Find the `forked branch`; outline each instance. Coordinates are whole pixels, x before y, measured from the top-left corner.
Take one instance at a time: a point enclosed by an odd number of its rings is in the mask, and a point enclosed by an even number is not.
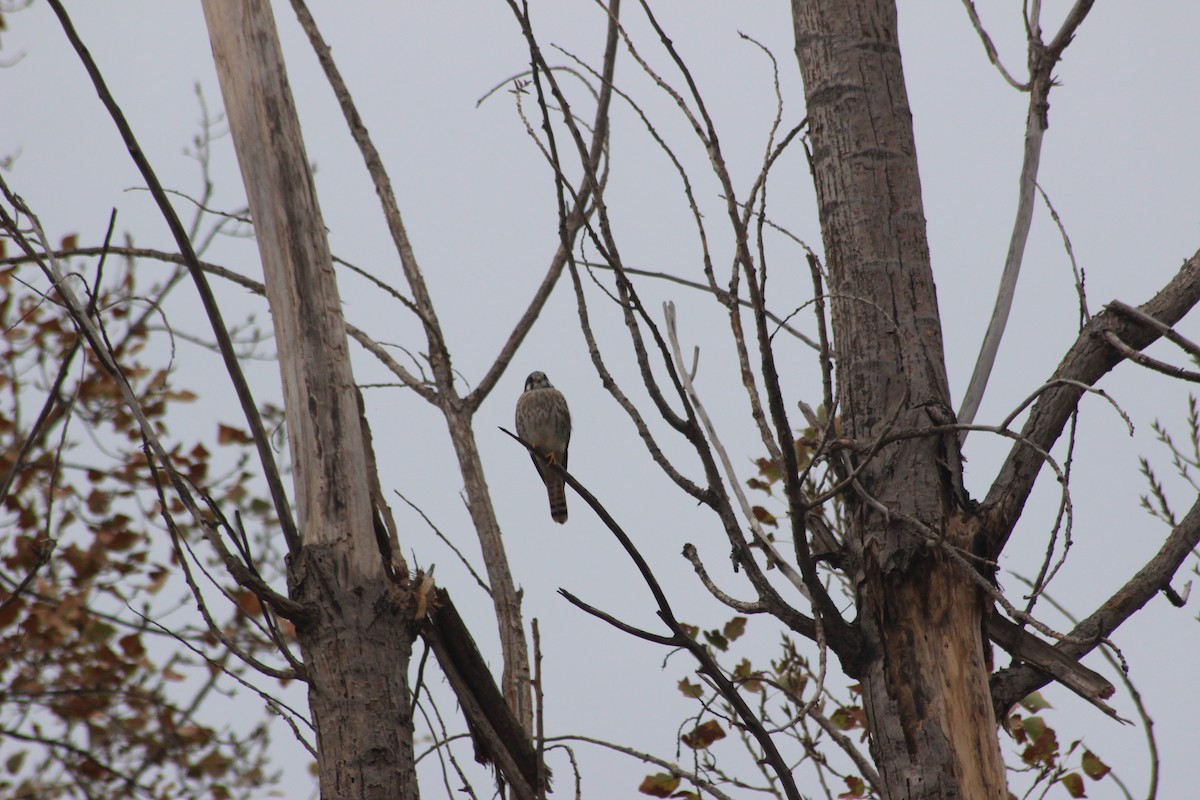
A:
[[[1010,313],[1032,219],[1043,138],[1048,125],[1049,94],[1054,83],[1052,72],[1092,5],[1094,0],[1080,0],[1069,13],[1049,47],[1042,42],[1040,28],[1035,21],[1027,25],[1029,76],[1027,84],[1017,84],[1000,65],[994,48],[979,22],[972,3],[964,0],[967,10],[983,41],[989,56],[1009,82],[1030,93],[1023,162],[1018,182],[1017,212],[992,316],[985,334],[974,369],[957,416],[964,425],[973,422],[988,382]]]
[[[1003,548],[1014,527],[1043,463],[1041,456],[1024,443],[1030,443],[1047,452],[1058,439],[1087,386],[1091,386],[1125,359],[1124,354],[1109,343],[1105,335],[1111,332],[1130,348],[1142,350],[1161,337],[1200,301],[1200,255],[1199,251],[1186,261],[1173,279],[1134,314],[1111,306],[1088,321],[1050,379],[1056,384],[1041,392],[1020,434],[1021,442],[1012,449],[980,508],[986,544],[986,556],[993,559]],[[1143,320],[1143,315],[1156,321],[1152,323]]]

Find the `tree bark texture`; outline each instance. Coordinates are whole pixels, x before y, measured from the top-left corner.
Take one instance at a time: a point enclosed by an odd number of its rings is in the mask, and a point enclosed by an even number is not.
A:
[[[913,431],[952,421],[935,288],[931,270],[910,110],[905,89],[894,4],[888,0],[793,0],[796,52],[804,81],[819,211],[829,277],[842,433],[865,447],[887,432]],[[849,495],[851,561],[860,624],[868,650],[862,682],[873,757],[878,764],[885,798],[1004,798],[1006,793],[981,635],[984,597],[969,575],[931,537],[972,552],[972,529],[963,506],[956,436],[915,437],[883,448],[859,473],[860,490]]]
[[[397,586],[388,581],[374,531],[366,452],[338,294],[330,254],[270,7],[266,0],[205,0],[204,8],[227,114],[255,227],[279,352],[301,546],[289,562],[289,586],[293,597],[312,611],[312,620],[297,628],[309,686],[310,707],[317,732],[321,798],[414,798],[418,796],[412,749],[412,723],[407,672],[414,632]]]

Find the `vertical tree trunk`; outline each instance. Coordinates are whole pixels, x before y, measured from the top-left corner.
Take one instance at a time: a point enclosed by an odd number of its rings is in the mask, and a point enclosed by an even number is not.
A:
[[[297,629],[309,682],[310,707],[316,728],[322,798],[374,798],[399,800],[418,797],[412,749],[412,723],[407,671],[414,634],[386,577],[375,537],[365,447],[338,292],[325,233],[268,2],[264,0],[204,0],[204,7],[227,114],[255,226],[280,358],[301,545],[288,564],[291,594],[315,612],[313,621]]]
[[[909,431],[952,420],[935,289],[930,264],[911,118],[903,76],[894,5],[890,0],[793,0],[796,51],[805,85],[818,203],[829,272],[843,433],[859,443],[870,443],[886,431]],[[961,567],[950,561],[931,535],[969,551],[971,534],[957,488],[961,479],[955,436],[926,436],[885,447],[860,475],[865,494],[850,495],[850,540],[860,622],[870,654],[862,680],[872,751],[881,775],[885,798],[1005,798],[1006,786],[990,698],[981,632],[983,597]]]

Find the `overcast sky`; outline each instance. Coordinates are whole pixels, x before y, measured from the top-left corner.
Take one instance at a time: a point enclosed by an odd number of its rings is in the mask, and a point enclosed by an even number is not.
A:
[[[635,624],[658,631],[649,596],[611,538],[574,497],[568,526],[553,525],[528,458],[495,428],[509,423],[526,374],[542,369],[567,396],[574,415],[571,470],[609,505],[671,589],[681,618],[711,628],[733,615],[702,592],[678,551],[692,541],[728,591],[746,598],[744,578],[730,574],[722,532],[654,467],[629,423],[598,383],[579,332],[573,294],[565,277],[520,353],[477,418],[478,438],[527,618],[539,617],[545,656],[547,733],[596,735],[674,759],[676,728],[691,708],[673,687],[691,666],[619,633],[569,607],[555,592],[560,586]],[[505,3],[314,2],[313,9],[387,166],[459,370],[468,384],[478,381],[539,283],[558,241],[552,175],[526,132],[507,88],[477,107],[478,98],[528,65],[528,52]],[[1200,5],[1168,2],[1097,4],[1058,68],[1039,180],[1068,229],[1093,313],[1114,298],[1141,304],[1200,246],[1199,182]],[[1013,221],[1027,101],[991,67],[960,3],[906,2],[901,10],[900,37],[914,122],[952,393],[958,404],[983,334]],[[0,157],[15,156],[6,178],[40,216],[52,238],[76,231],[82,244],[99,244],[112,207],[139,245],[169,248],[169,235],[48,7],[37,5],[6,17],[0,52]],[[1149,428],[1156,417],[1182,433],[1188,387],[1125,364],[1101,384],[1135,422],[1134,437],[1103,399],[1084,398],[1074,476],[1075,545],[1051,592],[1077,615],[1089,613],[1155,551],[1166,531],[1138,507],[1137,455],[1148,455],[1169,479],[1169,463]],[[68,8],[165,186],[195,194],[199,170],[185,154],[201,118],[195,84],[215,113],[222,104],[198,3],[71,2]],[[746,192],[762,159],[775,110],[770,61],[738,31],[760,42],[778,58],[786,130],[805,116],[786,3],[675,2],[654,4],[708,103],[739,191]],[[275,8],[333,252],[399,285],[401,275],[370,184],[320,70],[286,3]],[[1079,307],[1060,233],[1039,203],[1008,333],[977,422],[997,422],[1048,377],[1076,334]],[[701,274],[695,232],[674,173],[626,105],[615,104],[609,199],[626,264],[698,280]],[[1160,597],[1116,635],[1154,718],[1164,761],[1160,797],[1182,797],[1200,781],[1195,750],[1197,603],[1176,611]],[[409,393],[389,387],[366,394],[385,488],[402,491],[479,564],[441,416]],[[698,386],[745,480],[761,447],[746,414],[720,311],[705,296],[670,283],[644,282],[647,306],[676,301],[685,348],[700,347]],[[718,270],[728,270],[730,241],[720,225],[721,201],[702,151],[672,103],[623,54],[616,75],[688,164],[711,227]],[[1062,689],[1050,688],[1051,720],[1065,742],[1081,737],[1141,795],[1147,780],[1144,734],[1136,727],[1116,725]],[[498,661],[489,604],[451,554],[399,500],[395,509],[413,565],[430,566],[465,608],[481,646]],[[532,2],[541,39],[598,66],[604,21],[592,2]],[[770,184],[770,217],[821,252],[811,181],[798,148],[781,163]],[[341,284],[348,319],[380,340],[420,350],[419,329],[401,309],[350,275]],[[215,361],[194,347],[178,359],[176,382],[207,392],[199,412],[179,424],[206,436],[238,416]],[[1057,504],[1057,486],[1044,476],[1001,567],[1036,574]],[[771,306],[785,315],[812,296],[801,250],[778,235],[769,240]],[[613,373],[646,409],[616,309],[590,286],[592,316]],[[581,749],[587,796],[633,795],[644,765]],[[1010,72],[1022,74],[1025,60],[1019,3],[983,0],[977,5]],[[819,403],[819,382],[810,350],[786,340],[780,350],[793,400]],[[968,489],[983,495],[1007,446],[975,433],[968,442]],[[215,208],[232,209],[245,203],[231,144],[225,137],[214,152]],[[260,272],[249,242],[219,241],[209,258],[251,276]],[[625,14],[640,52],[677,83],[654,37],[632,8]],[[227,318],[268,317],[263,302],[226,286]],[[758,618],[750,622],[758,664],[777,654],[777,626]],[[294,791],[311,784],[283,729],[275,734]],[[261,401],[279,400],[278,375],[268,362],[253,375]],[[170,311],[179,326],[203,330],[192,300],[181,292]],[[656,433],[687,475],[700,476],[681,443],[658,425]],[[356,375],[361,384],[389,381],[383,370],[357,351]],[[1044,2],[1048,39],[1070,3]],[[1168,480],[1177,511],[1192,504],[1187,488]],[[573,95],[582,116],[592,115],[585,90]],[[1195,314],[1179,326],[1184,335],[1200,336]],[[1136,716],[1127,696],[1113,703],[1126,718]],[[557,759],[561,791],[568,791],[567,763]],[[1021,595],[1017,579],[1001,575],[1010,596]],[[1159,346],[1152,351],[1179,364],[1180,354]],[[1099,785],[1092,796],[1117,797],[1112,785]],[[431,770],[427,793],[439,794],[440,779]],[[1086,663],[1112,674],[1095,655]],[[1052,627],[1067,625],[1044,608]]]

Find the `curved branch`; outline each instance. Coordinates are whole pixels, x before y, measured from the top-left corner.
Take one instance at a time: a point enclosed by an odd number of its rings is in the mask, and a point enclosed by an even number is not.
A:
[[[624,622],[605,612],[583,601],[566,589],[560,588],[557,592],[571,603],[583,611],[596,617],[621,631],[649,642],[669,647],[678,647],[678,642],[674,636],[664,636],[646,631]]]
[[[704,587],[718,600],[735,611],[747,614],[756,614],[769,612],[767,605],[760,601],[750,602],[737,600],[720,589],[711,578],[703,564],[694,545],[690,543],[685,543],[682,553],[692,566]]]
[[[621,270],[627,274],[663,280],[707,293],[717,295],[721,294],[720,290],[715,291],[711,286],[698,282],[679,277],[668,273],[623,266]],[[787,320],[768,310],[765,313],[768,319],[777,324],[779,330],[784,331],[813,349],[819,351],[821,346],[810,337],[789,325]],[[590,269],[615,270],[612,266],[606,263],[583,260],[579,260],[580,264]],[[751,301],[743,298],[729,298],[744,308],[753,309]]]
[[[1019,91],[1029,91],[1030,87],[1029,83],[1023,83],[1016,80],[1004,66],[990,37],[983,26],[976,9],[973,0],[962,0],[972,24],[981,40],[989,60],[997,69],[1003,77],[1011,86]]]
[[[734,800],[731,796],[719,790],[716,785],[697,774],[683,769],[677,764],[631,748],[582,735],[566,735],[546,738],[547,743],[574,741],[592,744],[610,749],[638,759],[646,763],[653,764],[670,772],[672,776],[684,778],[718,800]]]
[[[373,182],[406,279],[413,294],[414,303],[420,310],[430,349],[430,354],[435,371],[443,371],[449,376],[449,354],[437,315],[406,230],[388,174],[351,97],[347,86],[332,58],[330,48],[321,35],[311,14],[303,0],[292,0],[291,4],[333,90],[353,139],[358,146],[365,165]]]

